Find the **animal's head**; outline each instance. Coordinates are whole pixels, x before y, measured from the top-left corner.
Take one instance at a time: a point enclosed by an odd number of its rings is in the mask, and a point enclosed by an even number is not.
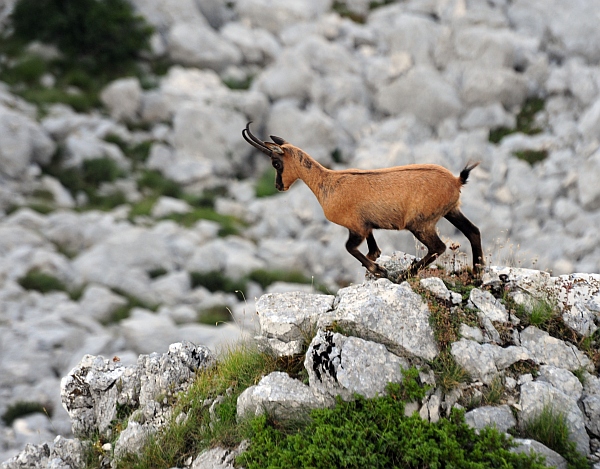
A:
[[[253,135],[249,130],[250,121],[243,130],[242,134],[245,140],[251,145],[271,158],[271,163],[277,173],[275,183],[276,188],[280,191],[286,191],[299,178],[298,169],[298,156],[304,154],[301,150],[285,141],[284,139],[276,136],[271,136],[272,142],[264,142]],[[300,158],[301,162],[304,159]]]

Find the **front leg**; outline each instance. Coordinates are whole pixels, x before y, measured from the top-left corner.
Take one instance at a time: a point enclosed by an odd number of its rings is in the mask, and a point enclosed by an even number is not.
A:
[[[372,260],[368,258],[359,251],[358,247],[363,241],[365,237],[349,229],[349,237],[346,246],[347,251],[358,260],[359,260],[364,267],[372,274],[376,277],[381,278],[387,278],[388,276],[387,270],[377,264]]]

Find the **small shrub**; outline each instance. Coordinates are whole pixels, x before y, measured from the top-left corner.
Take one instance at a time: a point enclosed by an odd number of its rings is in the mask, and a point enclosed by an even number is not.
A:
[[[139,189],[147,188],[150,189],[159,195],[167,196],[176,198],[180,198],[182,194],[179,184],[163,176],[159,171],[151,170],[142,171],[141,177],[137,180]]]
[[[540,456],[510,453],[511,442],[509,438],[493,428],[486,428],[477,432],[464,422],[464,413],[454,410],[450,418],[431,423],[422,419],[417,413],[409,417],[404,416],[403,384],[388,386],[388,395],[368,400],[358,395],[355,401],[345,402],[338,398],[335,408],[312,410],[308,424],[290,430],[264,416],[258,417],[251,422],[250,432],[251,444],[248,450],[237,458],[236,462],[250,469],[303,467],[322,468],[342,467],[347,468],[380,468],[397,467],[418,469],[427,467],[473,469],[497,467],[510,468],[544,468]]]
[[[237,291],[245,291],[247,287],[246,281],[242,279],[236,280],[227,277],[223,272],[214,270],[215,271],[201,272],[190,272],[190,282],[193,289],[201,286],[212,292],[221,291],[230,293],[234,293]]]
[[[62,0],[18,0],[15,5],[12,16],[15,36],[27,42],[35,40],[56,45],[71,61],[86,65],[93,70],[119,67],[137,58],[140,51],[149,48],[149,40],[152,30],[140,16],[135,16],[131,5],[124,0],[80,0],[73,2]]]
[[[159,268],[152,269],[147,272],[148,276],[152,279],[155,279],[165,275],[168,273],[167,269],[166,269],[162,267],[157,267]]]
[[[115,161],[106,157],[83,160],[81,171],[82,180],[87,184],[97,187],[104,182],[112,182],[118,178],[120,174],[120,170]]]
[[[63,282],[57,278],[41,271],[35,269],[30,271],[24,276],[18,279],[18,283],[24,288],[28,290],[35,290],[43,293],[47,293],[53,291],[67,291],[67,289]]]
[[[230,308],[226,305],[216,305],[209,308],[200,311],[198,318],[198,322],[202,324],[210,325],[215,326],[232,320],[232,314]]]
[[[504,137],[513,133],[520,132],[529,135],[534,135],[539,133],[543,130],[535,126],[535,115],[539,112],[544,109],[545,101],[540,98],[535,97],[533,98],[528,98],[523,105],[516,119],[516,124],[515,128],[502,127],[490,130],[489,141],[498,144]]]
[[[11,426],[14,420],[35,413],[42,413],[51,418],[52,411],[39,402],[27,401],[17,401],[16,403],[9,405],[5,412],[3,413],[2,418],[6,426]]]
[[[535,164],[544,160],[547,158],[548,154],[547,150],[524,150],[520,151],[517,151],[513,154],[518,158],[527,162],[532,166]]]
[[[15,65],[10,68],[7,68],[3,74],[3,80],[12,85],[22,83],[30,86],[38,84],[42,75],[48,71],[47,63],[40,57],[36,55],[26,55],[17,61]]]
[[[565,415],[555,409],[550,405],[545,405],[539,413],[528,421],[523,424],[520,434],[522,437],[536,440],[560,454],[567,460],[569,469],[589,469],[590,465],[585,457],[577,451],[575,443],[568,438],[570,434]]]

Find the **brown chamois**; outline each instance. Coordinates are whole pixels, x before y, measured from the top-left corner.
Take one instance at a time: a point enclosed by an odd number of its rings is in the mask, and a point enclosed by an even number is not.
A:
[[[468,164],[457,177],[444,167],[432,164],[415,164],[375,170],[330,170],[324,167],[306,153],[279,137],[271,136],[272,142],[263,142],[251,133],[248,124],[241,134],[247,142],[270,157],[277,174],[275,184],[278,191],[286,191],[298,179],[303,180],[316,196],[328,220],[349,229],[349,237],[345,247],[369,272],[378,277],[388,277],[387,270],[373,262],[382,254],[373,236],[373,229],[408,230],[428,249],[427,256],[414,263],[405,274],[412,275],[428,265],[444,252],[447,247],[436,233],[436,224],[443,216],[468,238],[472,249],[474,271],[478,271],[484,262],[479,229],[465,217],[459,208],[460,188],[466,183],[470,171],[480,163]],[[366,256],[359,251],[358,247],[366,238],[369,252]]]

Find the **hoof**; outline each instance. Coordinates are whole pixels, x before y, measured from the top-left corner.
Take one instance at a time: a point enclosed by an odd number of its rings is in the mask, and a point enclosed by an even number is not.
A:
[[[369,270],[372,275],[377,278],[389,278],[389,275],[387,270],[375,263],[373,268]]]

